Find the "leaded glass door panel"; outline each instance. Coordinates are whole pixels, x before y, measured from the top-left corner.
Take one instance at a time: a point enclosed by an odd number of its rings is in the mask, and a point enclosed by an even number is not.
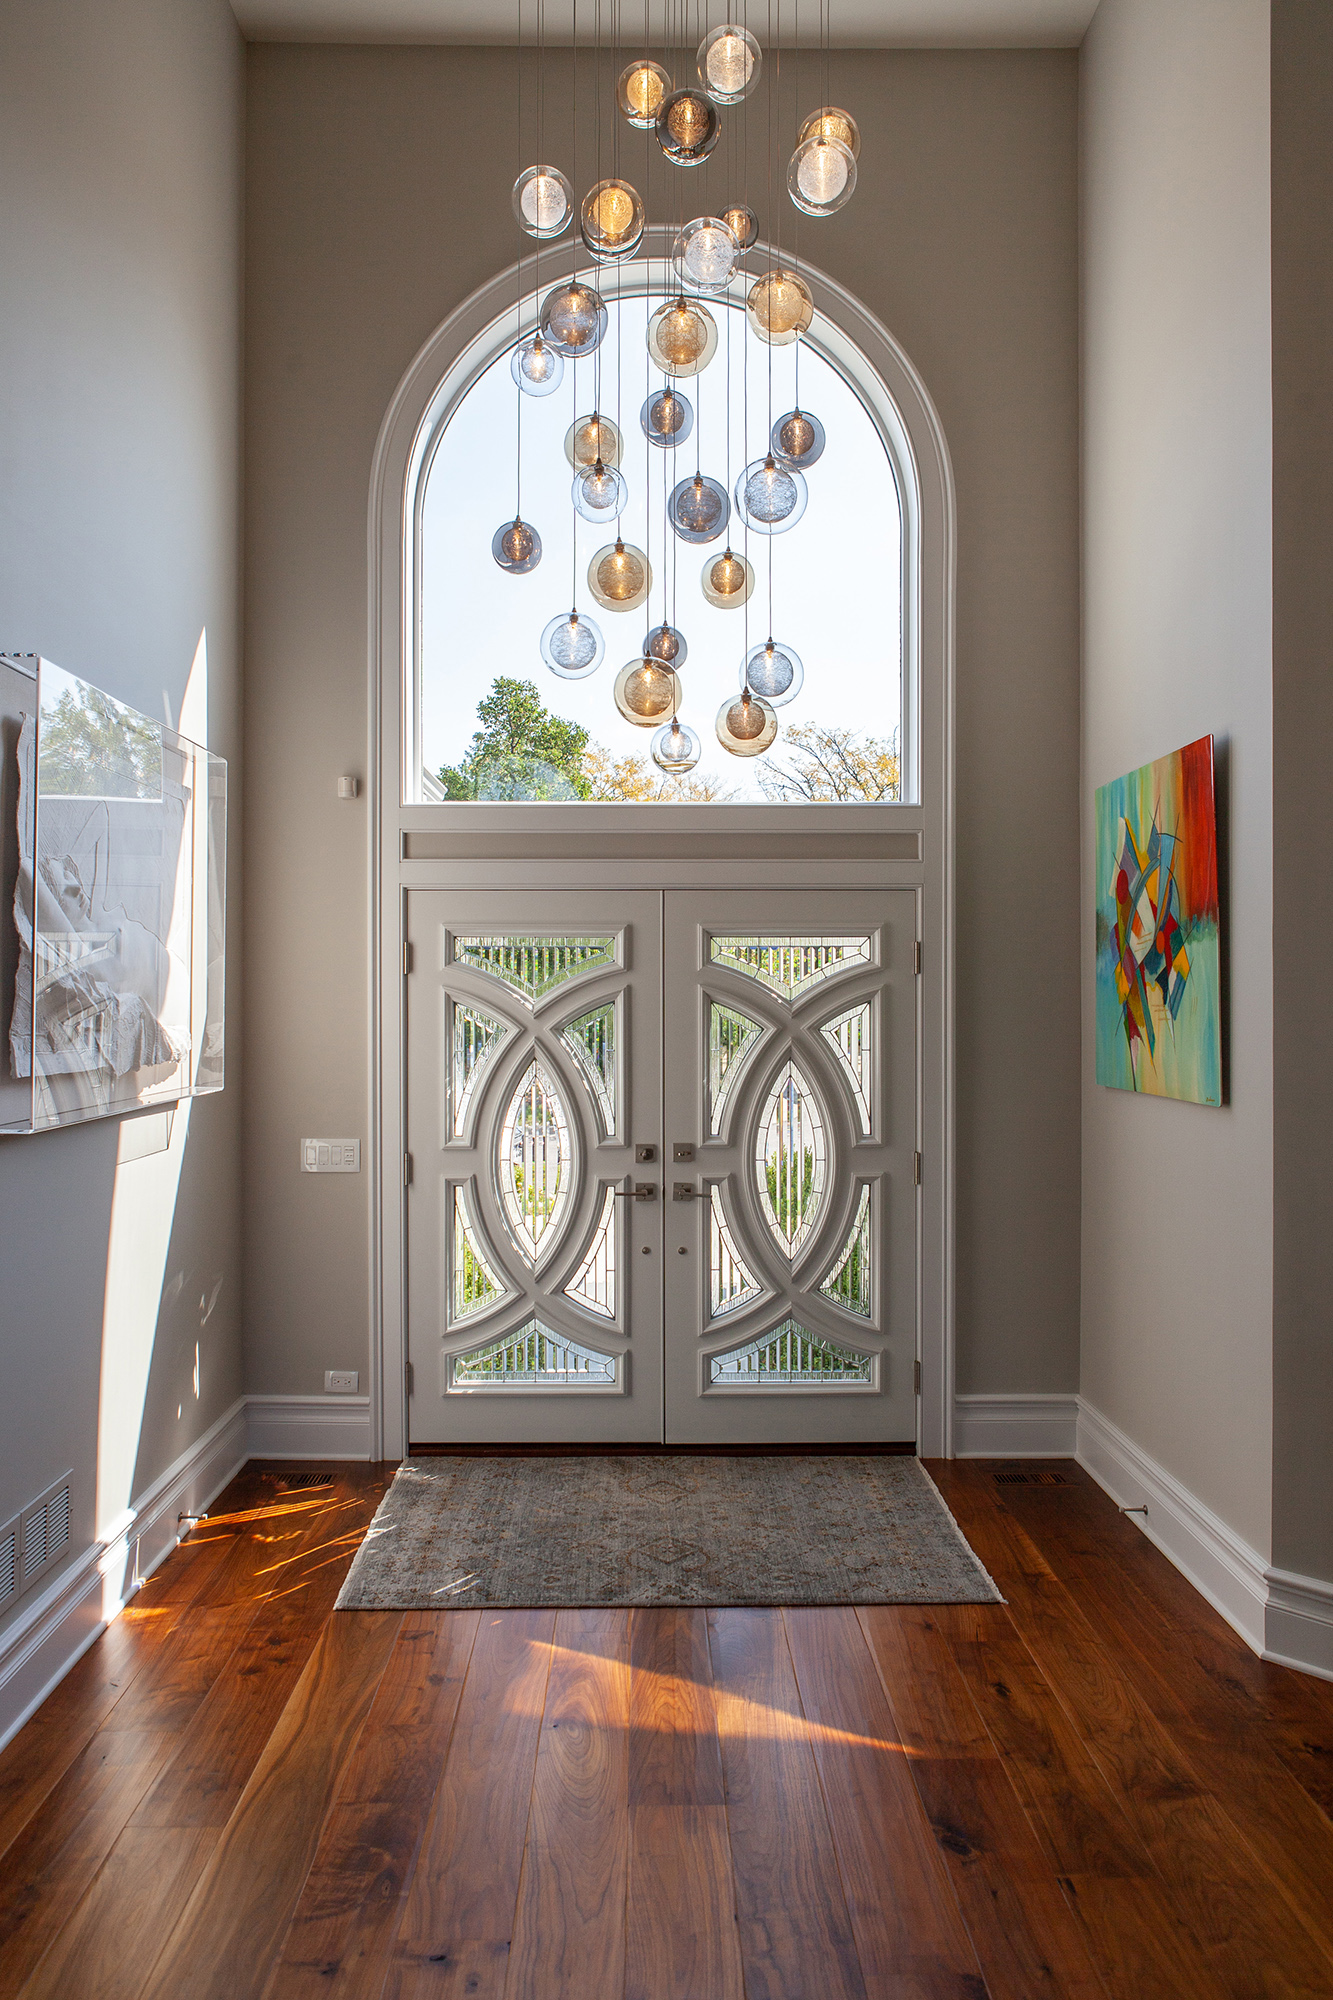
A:
[[[408,1265],[409,1349],[413,1371],[409,1435],[413,1442],[580,1442],[662,1439],[661,1252],[661,898],[657,892],[527,893],[412,890],[407,899],[413,970],[407,975]],[[636,1200],[634,1188],[650,1184],[652,1200]]]
[[[663,926],[667,1179],[664,1225],[666,1436],[670,1442],[913,1442],[916,1434],[916,898],[914,892],[696,891],[668,892]]]

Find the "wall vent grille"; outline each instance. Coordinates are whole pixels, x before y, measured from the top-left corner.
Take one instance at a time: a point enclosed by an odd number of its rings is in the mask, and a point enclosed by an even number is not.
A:
[[[8,1527],[0,1538],[0,1607],[6,1606],[16,1593],[17,1571],[17,1524]]]
[[[1052,1471],[1007,1470],[993,1473],[995,1483],[1007,1485],[1066,1485],[1071,1483],[1063,1473]]]
[[[71,1521],[71,1473],[67,1473],[0,1529],[0,1611],[21,1595],[65,1555],[70,1547]]]
[[[279,1474],[275,1475],[280,1490],[301,1490],[333,1487],[336,1478],[332,1473],[302,1472],[303,1473]]]

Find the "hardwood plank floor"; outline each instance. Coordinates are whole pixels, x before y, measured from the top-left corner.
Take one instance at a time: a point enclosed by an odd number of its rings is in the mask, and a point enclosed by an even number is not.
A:
[[[426,2000],[1039,2000],[1331,2000],[1333,1981],[1333,1686],[1259,1661],[1078,1468],[1062,1463],[1063,1485],[997,1486],[992,1465],[977,1461],[930,1467],[1008,1602],[976,1607],[332,1614],[338,1588],[392,1468],[338,1466],[328,1489],[284,1491],[275,1470],[251,1465],[0,1756],[0,2000]]]

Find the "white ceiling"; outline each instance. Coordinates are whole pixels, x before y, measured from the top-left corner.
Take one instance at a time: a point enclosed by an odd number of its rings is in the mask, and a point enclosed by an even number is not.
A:
[[[405,43],[512,43],[518,39],[518,13],[522,7],[524,42],[535,38],[536,0],[231,0],[246,38],[257,40]],[[1074,46],[1082,40],[1098,0],[830,0],[831,40],[842,46]],[[597,0],[547,0],[545,32],[548,42],[569,41],[576,15],[579,41],[592,41]],[[780,11],[784,44],[796,39],[789,26],[798,23],[801,43],[818,40],[819,0],[786,0]],[[768,43],[768,22],[780,10],[756,2],[740,12]],[[629,24],[644,20],[639,0],[628,0],[621,13],[623,47],[637,39]],[[649,0],[656,27],[650,27],[650,42],[661,42],[665,0]],[[608,4],[602,9],[604,26],[612,11]]]

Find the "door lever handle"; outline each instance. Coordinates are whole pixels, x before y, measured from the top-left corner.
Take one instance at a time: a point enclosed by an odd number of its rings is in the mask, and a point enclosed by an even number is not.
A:
[[[641,1202],[653,1202],[656,1196],[656,1184],[649,1182],[636,1182],[632,1189],[623,1188],[613,1190],[615,1197],[630,1199]]]

